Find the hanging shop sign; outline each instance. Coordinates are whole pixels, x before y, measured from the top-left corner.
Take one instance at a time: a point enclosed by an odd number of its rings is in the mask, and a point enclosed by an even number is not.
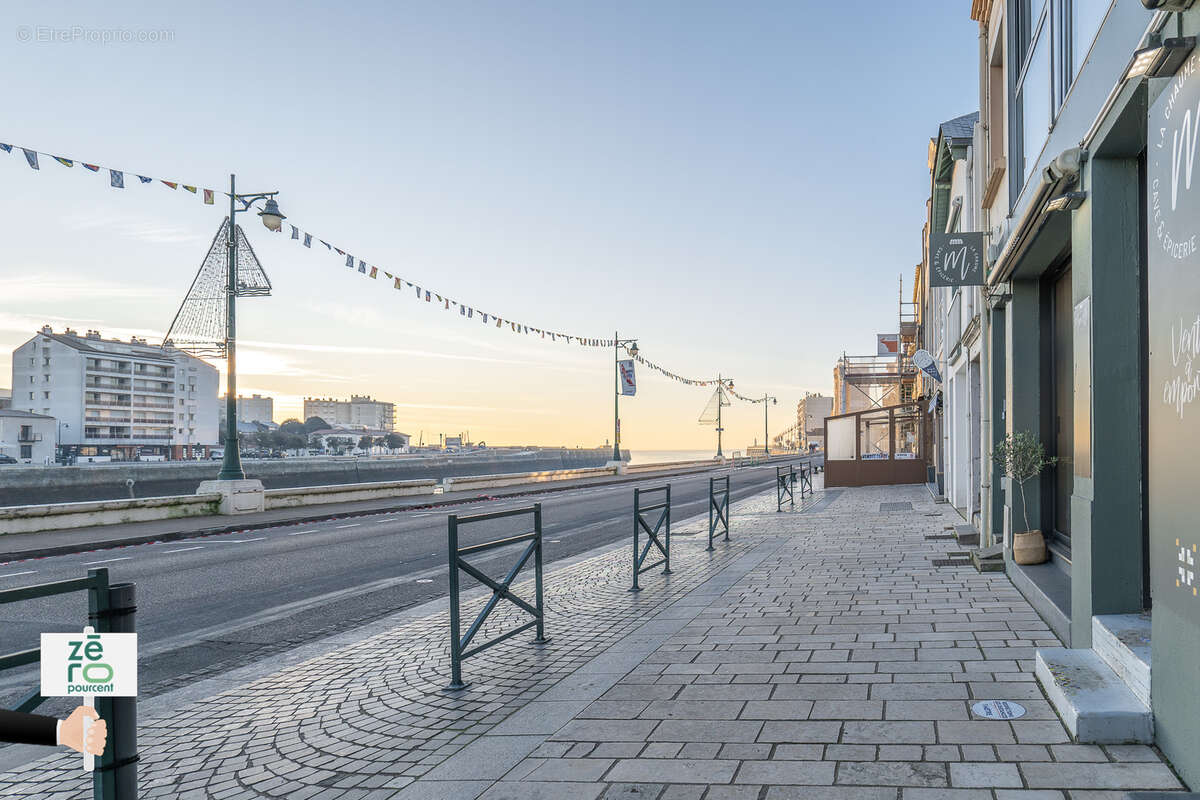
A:
[[[877,356],[895,356],[899,354],[900,350],[900,339],[898,334],[877,334]]]
[[[935,381],[941,383],[941,377],[934,358],[927,350],[919,349],[912,355],[912,360],[915,365]]]
[[[1200,304],[1200,241],[1200,176],[1195,175],[1200,116],[1200,56],[1192,55],[1149,109],[1147,135],[1147,198],[1149,222],[1147,227],[1149,363],[1149,526],[1151,542],[1151,585],[1156,611],[1161,604],[1200,632],[1200,530],[1196,524],[1196,454],[1200,441]]]
[[[930,287],[942,287],[976,286],[984,284],[984,236],[982,232],[958,232],[950,234],[935,233],[930,236]]]

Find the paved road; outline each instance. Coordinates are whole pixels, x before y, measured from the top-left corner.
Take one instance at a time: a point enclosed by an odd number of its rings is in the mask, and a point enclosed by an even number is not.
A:
[[[708,473],[670,478],[479,502],[441,510],[413,511],[264,529],[31,560],[0,567],[0,589],[80,576],[92,567],[107,566],[112,581],[134,581],[137,586],[141,658],[140,695],[149,697],[200,677],[209,677],[447,594],[446,515],[452,512],[463,515],[542,503],[546,561],[553,562],[630,536],[633,487],[672,483],[672,513],[675,521],[707,512]],[[86,597],[81,593],[65,598],[0,606],[0,653],[35,645],[40,631],[78,630],[86,613]],[[775,465],[730,471],[733,500],[772,488]],[[529,522],[507,519],[463,527],[463,545],[517,532]],[[0,705],[31,683],[29,674],[0,676]],[[514,555],[501,549],[483,560],[493,574],[506,570]]]

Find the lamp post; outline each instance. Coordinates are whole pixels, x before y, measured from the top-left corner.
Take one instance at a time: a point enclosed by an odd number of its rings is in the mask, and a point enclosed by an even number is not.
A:
[[[239,288],[238,279],[236,213],[248,211],[255,202],[265,200],[263,210],[257,212],[266,228],[277,233],[285,216],[281,213],[274,197],[278,192],[243,194],[236,194],[235,175],[230,175],[230,206],[228,236],[228,260],[227,315],[225,350],[227,361],[226,434],[222,467],[217,480],[243,480],[245,476],[240,457],[240,446],[237,427],[236,388],[236,316],[235,303]]]
[[[625,346],[630,356],[636,357],[638,348],[636,339],[627,339],[623,340],[619,338],[619,332],[614,331],[614,376],[615,380],[614,409],[614,431],[613,462],[621,463],[619,408],[619,399],[621,395],[621,386],[619,369],[620,353],[621,347]]]
[[[777,403],[777,398],[765,394],[763,399],[764,411],[764,455],[769,456],[769,444],[768,421],[768,405]]]
[[[716,457],[723,460],[722,443],[722,435],[723,431],[722,422],[722,406],[725,405],[724,398],[724,391],[727,385],[729,390],[733,391],[734,384],[733,379],[724,379],[719,373],[718,380],[718,404],[717,425],[716,429],[718,436],[718,445]]]

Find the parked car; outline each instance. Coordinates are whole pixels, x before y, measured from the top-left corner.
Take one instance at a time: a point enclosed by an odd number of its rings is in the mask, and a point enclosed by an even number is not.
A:
[[[0,465],[7,465],[16,464],[20,463],[16,458],[6,455],[0,454]]]

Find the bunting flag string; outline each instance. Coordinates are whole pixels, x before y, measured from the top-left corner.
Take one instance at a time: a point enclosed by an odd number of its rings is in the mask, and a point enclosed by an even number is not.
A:
[[[730,388],[728,392],[738,399],[744,402],[757,404],[766,402],[766,398],[751,398],[742,395]]]
[[[460,317],[471,320],[478,320],[485,326],[492,322],[498,328],[508,327],[514,333],[537,336],[555,343],[595,348],[609,348],[617,345],[614,340],[601,337],[589,337],[536,327],[504,317],[422,287],[394,273],[373,265],[324,239],[317,237],[318,242],[345,259],[345,266],[370,279],[377,279],[381,272],[396,290],[413,289],[418,300],[432,303],[434,297],[446,312],[456,308]],[[39,155],[46,156],[68,169],[78,163],[90,172],[97,173],[103,169],[109,173],[109,184],[112,188],[126,189],[125,175],[137,176],[139,184],[150,184],[156,182],[154,178],[141,173],[118,169],[46,152],[0,142],[0,151],[11,154],[15,147],[23,152],[29,167],[40,172]],[[639,355],[630,354],[637,362],[667,378],[689,386],[703,387],[717,385],[718,379],[694,379],[677,374]],[[214,205],[217,191],[174,180],[158,179],[159,183],[171,190],[181,188],[190,193],[202,197],[205,205]],[[290,223],[290,240],[308,249],[312,248],[314,234]],[[737,396],[749,402],[763,402],[742,397]]]

